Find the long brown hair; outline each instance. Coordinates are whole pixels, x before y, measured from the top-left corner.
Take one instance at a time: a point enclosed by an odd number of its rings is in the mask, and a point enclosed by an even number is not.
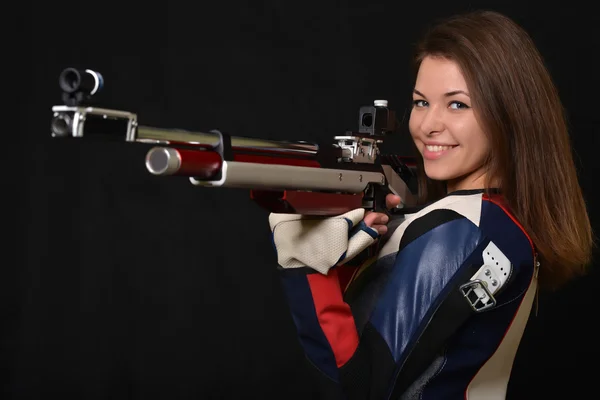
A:
[[[439,56],[453,60],[459,65],[467,83],[476,116],[491,140],[493,150],[486,162],[488,182],[484,188],[489,189],[491,179],[497,179],[504,197],[513,214],[525,229],[535,245],[540,263],[539,283],[542,288],[555,289],[584,272],[591,259],[593,240],[592,230],[573,158],[565,113],[555,86],[540,54],[529,34],[511,19],[495,11],[474,11],[451,17],[434,25],[416,46],[416,70],[425,56]],[[419,188],[429,202],[440,195],[443,182],[433,182],[421,174]]]

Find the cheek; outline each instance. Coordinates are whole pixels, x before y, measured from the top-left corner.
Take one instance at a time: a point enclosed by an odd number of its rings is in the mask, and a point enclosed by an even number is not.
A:
[[[419,128],[420,122],[416,116],[412,113],[410,114],[408,125],[409,131],[413,140],[417,146],[418,148]]]
[[[476,129],[467,137],[462,138],[465,150],[465,162],[471,166],[479,165],[484,162],[485,159],[491,150],[490,147],[490,143],[487,137],[482,131]]]
[[[472,135],[469,139],[469,143],[473,151],[479,153],[487,153],[490,148],[490,144],[488,139],[486,135],[480,130],[476,130],[476,133]]]
[[[478,152],[478,153],[485,150],[489,147],[487,137],[477,123],[471,118],[454,121],[450,129],[455,139],[464,147],[469,148],[469,151]]]

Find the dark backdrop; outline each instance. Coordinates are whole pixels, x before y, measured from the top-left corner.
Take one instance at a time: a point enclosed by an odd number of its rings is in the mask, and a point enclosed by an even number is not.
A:
[[[107,84],[101,98],[104,106],[137,112],[142,125],[201,130],[218,128],[233,135],[302,140],[326,139],[356,126],[358,107],[383,97],[402,114],[407,104],[412,84],[409,67],[411,46],[429,21],[477,6],[503,11],[528,28],[543,53],[567,107],[581,179],[594,226],[598,230],[597,158],[598,148],[598,14],[573,1],[545,7],[523,1],[404,2],[400,1],[320,2],[253,1],[128,3],[124,2],[21,2],[23,14],[3,14],[20,29],[5,38],[12,44],[25,42],[4,66],[20,66],[26,73],[22,82],[4,82],[23,88],[15,137],[20,150],[12,153],[5,145],[5,191],[5,247],[0,279],[2,298],[2,385],[4,398],[119,399],[165,399],[271,397],[292,399],[311,398],[312,388],[302,364],[302,355],[276,276],[265,211],[250,201],[247,191],[195,188],[184,178],[156,178],[143,167],[147,146],[50,140],[51,105],[59,104],[58,74],[67,66],[95,69],[103,73]],[[556,294],[540,296],[538,317],[532,317],[515,362],[508,398],[577,398],[597,388],[598,329],[594,324],[597,314],[598,273],[594,272]]]

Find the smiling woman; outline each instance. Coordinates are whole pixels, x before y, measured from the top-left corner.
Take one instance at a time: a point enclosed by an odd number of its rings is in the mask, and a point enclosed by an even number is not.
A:
[[[447,58],[431,56],[426,56],[421,63],[417,77],[414,92],[414,106],[409,122],[409,128],[416,146],[423,157],[425,174],[431,179],[446,182],[448,192],[464,189],[476,189],[484,187],[486,175],[484,164],[486,158],[490,152],[490,141],[480,125],[473,110],[466,82],[457,63]]]
[[[494,12],[479,11],[441,21],[426,34],[417,50],[417,70],[409,128],[419,155],[421,210],[389,225],[388,235],[381,240],[375,263],[358,267],[348,285],[342,285],[342,273],[351,259],[378,239],[386,219],[374,213],[364,216],[362,208],[334,218],[305,220],[301,215],[271,215],[269,219],[283,283],[302,346],[327,398],[368,399],[504,399],[515,356],[540,283],[543,288],[556,288],[583,273],[591,257],[592,233],[573,161],[562,106],[539,52],[526,32],[507,17]]]
[[[417,72],[413,96],[414,103],[409,124],[414,143],[422,157],[418,161],[421,167],[419,190],[421,203],[429,203],[459,189],[477,189],[500,192],[507,208],[532,239],[541,263],[539,279],[542,288],[556,289],[583,273],[590,261],[593,242],[592,230],[574,162],[565,113],[559,95],[542,57],[528,33],[507,17],[495,12],[481,11],[447,20],[433,27],[417,46],[415,59]],[[435,146],[441,144],[457,145],[445,151]]]

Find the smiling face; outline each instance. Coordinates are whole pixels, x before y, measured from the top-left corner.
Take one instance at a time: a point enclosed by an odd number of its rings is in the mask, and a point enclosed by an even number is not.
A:
[[[484,162],[490,150],[490,143],[475,115],[466,82],[457,63],[445,58],[429,56],[423,59],[418,72],[413,97],[413,105],[409,122],[409,129],[417,148],[423,157],[425,172],[430,179],[447,182],[447,191],[484,188],[485,179]]]

